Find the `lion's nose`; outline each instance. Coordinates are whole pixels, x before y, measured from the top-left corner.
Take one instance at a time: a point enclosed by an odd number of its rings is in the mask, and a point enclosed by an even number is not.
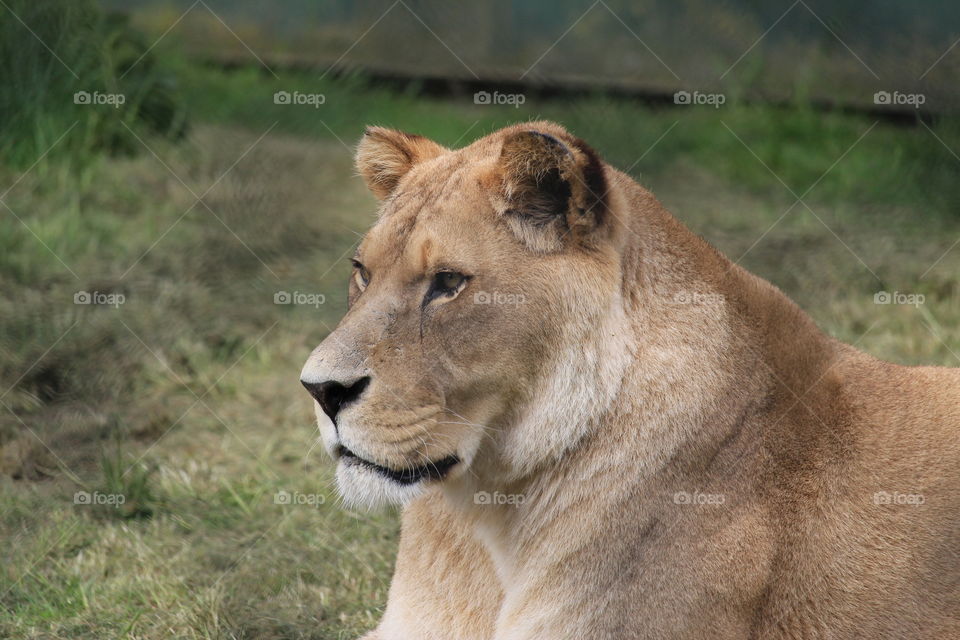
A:
[[[300,380],[307,390],[316,400],[324,411],[332,421],[336,422],[336,416],[342,408],[359,397],[370,383],[370,376],[364,376],[354,380],[342,382],[333,380],[322,382],[311,382]]]

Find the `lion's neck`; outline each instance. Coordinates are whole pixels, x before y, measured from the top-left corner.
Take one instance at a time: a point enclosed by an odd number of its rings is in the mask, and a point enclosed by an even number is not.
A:
[[[674,486],[697,491],[694,479],[685,484],[682,469],[698,470],[715,457],[719,448],[737,445],[731,434],[752,421],[778,383],[805,383],[790,377],[812,377],[830,357],[831,344],[802,312],[775,288],[735,266],[663,211],[651,198],[640,202],[632,217],[642,228],[634,229],[637,242],[624,252],[622,290],[602,316],[584,324],[583,332],[567,340],[568,349],[557,354],[550,378],[509,431],[512,437],[498,453],[508,462],[497,469],[478,468],[469,488],[486,496],[464,514],[473,521],[478,538],[486,545],[505,584],[531,568],[531,548],[577,544],[558,522],[568,510],[579,512],[578,519],[600,524],[627,492],[642,501],[669,476]],[[785,344],[806,344],[806,353],[820,364],[812,368],[796,367]],[[581,535],[589,535],[590,527],[580,527]],[[465,502],[462,488],[457,501]]]

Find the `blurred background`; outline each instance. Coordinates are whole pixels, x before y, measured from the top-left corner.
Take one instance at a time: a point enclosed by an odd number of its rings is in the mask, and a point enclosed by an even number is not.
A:
[[[374,217],[375,202],[352,171],[352,148],[368,124],[396,127],[460,147],[506,124],[537,118],[557,120],[655,193],[677,217],[736,261],[785,290],[829,333],[881,358],[905,364],[960,365],[960,83],[960,5],[944,0],[901,2],[591,0],[461,3],[420,0],[261,3],[250,0],[0,0],[0,542],[0,638],[353,638],[376,625],[385,601],[398,532],[396,513],[353,513],[337,505],[330,466],[316,445],[311,403],[297,381],[302,362],[344,313],[349,256]]]

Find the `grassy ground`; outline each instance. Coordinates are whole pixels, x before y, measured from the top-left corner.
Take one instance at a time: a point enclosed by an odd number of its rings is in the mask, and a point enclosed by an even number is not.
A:
[[[397,534],[396,514],[357,514],[340,509],[331,490],[331,468],[315,443],[310,404],[296,380],[302,361],[342,315],[349,253],[372,218],[374,203],[352,172],[349,147],[368,123],[396,126],[460,146],[501,124],[542,116],[561,121],[654,191],[681,219],[743,265],[777,284],[809,311],[825,330],[876,355],[899,362],[957,365],[960,352],[960,247],[947,251],[960,236],[958,163],[942,143],[960,149],[960,130],[948,121],[905,129],[850,115],[744,106],[656,110],[597,97],[555,104],[529,100],[522,109],[475,106],[470,97],[431,100],[367,89],[356,82],[246,71],[232,74],[184,66],[178,72],[193,128],[181,144],[139,133],[128,140],[140,153],[132,157],[91,156],[80,164],[57,161],[55,152],[28,171],[0,168],[3,202],[0,220],[0,541],[0,638],[352,638],[374,625],[385,599]],[[273,104],[275,91],[324,93],[321,108]],[[923,306],[875,305],[879,290],[925,295]],[[324,295],[317,306],[273,303],[281,292]],[[74,304],[79,291],[116,304]],[[123,495],[122,505],[82,504],[87,494],[110,502]]]

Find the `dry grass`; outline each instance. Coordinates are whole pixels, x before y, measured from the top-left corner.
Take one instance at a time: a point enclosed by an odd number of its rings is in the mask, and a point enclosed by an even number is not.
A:
[[[232,163],[257,141],[257,135],[222,129],[202,129],[185,148],[155,147],[172,174],[147,152],[135,160],[108,161],[96,169],[70,198],[83,202],[75,208],[63,207],[64,192],[33,193],[40,176],[27,177],[9,197],[13,209],[40,211],[31,224],[80,279],[41,255],[43,291],[28,303],[5,299],[11,325],[46,316],[45,330],[7,348],[22,361],[8,362],[4,388],[15,387],[3,401],[20,416],[4,410],[0,534],[5,540],[0,587],[0,637],[272,638],[349,636],[370,625],[385,594],[396,527],[394,517],[352,514],[335,507],[329,471],[315,448],[311,409],[296,380],[303,358],[342,313],[346,261],[337,261],[369,221],[372,202],[351,178],[350,156],[338,145],[272,137],[261,141],[231,170]],[[91,236],[100,222],[125,240],[123,247],[88,245],[77,249],[57,233]],[[118,308],[73,305],[74,290],[123,291],[127,301]],[[272,304],[276,291],[320,292],[328,299],[319,309]],[[186,210],[228,168],[229,172],[205,198],[214,213],[196,205],[128,274],[120,277]],[[74,504],[75,491],[126,495],[121,507]],[[275,504],[279,491],[319,497],[320,506]],[[24,237],[25,253],[44,246]],[[41,358],[42,352],[72,325],[72,329]],[[58,381],[56,390],[43,386],[51,376]]]

